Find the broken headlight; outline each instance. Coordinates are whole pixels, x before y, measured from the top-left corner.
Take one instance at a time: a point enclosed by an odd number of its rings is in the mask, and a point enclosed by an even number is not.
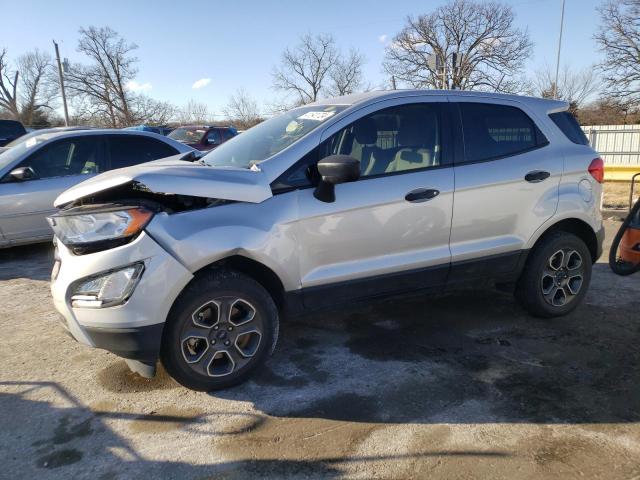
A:
[[[109,209],[68,211],[47,218],[57,238],[65,245],[73,249],[78,253],[86,253],[86,250],[93,250],[102,249],[95,247],[109,248],[126,243],[137,235],[149,223],[154,213],[145,207],[138,206],[134,207],[113,207]]]

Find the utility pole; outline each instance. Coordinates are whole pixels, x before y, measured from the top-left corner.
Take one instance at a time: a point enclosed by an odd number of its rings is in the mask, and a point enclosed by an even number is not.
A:
[[[559,70],[560,60],[561,48],[563,29],[564,16],[565,6],[565,0],[561,0],[561,11],[560,28],[558,44],[557,55],[556,69],[555,74],[555,79],[553,91],[553,95],[554,99],[558,99],[558,84]]]
[[[62,66],[60,58],[59,49],[58,44],[53,39],[53,44],[54,44],[57,62],[61,92],[63,103],[65,122],[65,126],[69,126],[69,120],[67,104],[64,81]]]

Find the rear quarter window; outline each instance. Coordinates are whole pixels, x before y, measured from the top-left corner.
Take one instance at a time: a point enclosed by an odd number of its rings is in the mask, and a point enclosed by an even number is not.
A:
[[[519,154],[541,147],[549,143],[531,118],[519,108],[499,104],[459,102],[463,130],[466,162],[474,162],[491,160]]]
[[[571,142],[582,145],[589,145],[589,141],[584,132],[573,115],[567,111],[553,113],[548,116]]]

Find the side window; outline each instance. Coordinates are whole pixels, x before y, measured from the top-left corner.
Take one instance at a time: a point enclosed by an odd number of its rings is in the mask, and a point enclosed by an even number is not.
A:
[[[589,141],[576,119],[571,113],[567,111],[560,112],[549,114],[550,118],[569,140],[576,144],[589,145]]]
[[[177,154],[177,150],[162,141],[147,137],[131,135],[123,136],[116,135],[108,137],[110,157],[110,169],[116,169],[134,165],[166,157]]]
[[[315,164],[321,159],[329,155],[338,154],[349,155],[360,160],[361,178],[439,166],[442,162],[442,107],[440,103],[420,103],[391,107],[374,113],[360,119],[336,133],[300,160],[271,185],[274,190],[284,190],[309,186],[313,184],[317,175]]]
[[[224,129],[222,133],[224,141],[226,141],[234,137],[235,136],[231,130],[227,129]]]
[[[219,130],[215,129],[208,132],[206,138],[208,144],[220,144],[221,142],[221,135]]]
[[[57,141],[44,146],[22,162],[21,167],[30,167],[34,170],[36,177],[40,179],[75,175],[100,173],[105,170],[101,153],[101,147],[102,143],[100,138],[84,136]]]
[[[349,155],[360,160],[361,177],[387,174],[439,166],[441,162],[442,149],[441,136],[441,106],[437,103],[421,103],[397,106],[382,110],[360,119],[331,137],[328,141],[328,154],[340,154]]]
[[[480,103],[469,103],[463,102],[459,103],[463,127],[465,152],[466,161],[470,162],[494,159],[524,152],[549,143],[532,120],[519,108],[503,105]]]

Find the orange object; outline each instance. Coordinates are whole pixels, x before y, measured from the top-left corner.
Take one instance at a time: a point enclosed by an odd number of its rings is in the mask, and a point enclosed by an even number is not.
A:
[[[640,225],[631,224],[627,228],[620,242],[619,251],[619,256],[623,261],[635,264],[640,264]]]

